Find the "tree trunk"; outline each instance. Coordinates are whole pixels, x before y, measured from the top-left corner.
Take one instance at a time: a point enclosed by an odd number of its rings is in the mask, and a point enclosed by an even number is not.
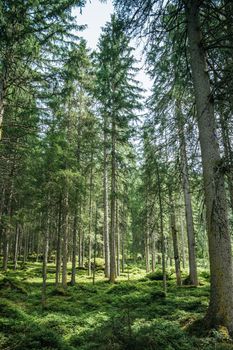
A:
[[[182,212],[180,212],[180,226],[181,232],[182,248],[182,266],[184,270],[186,266],[186,261],[185,248],[185,244],[184,227],[184,223],[183,219]]]
[[[122,257],[121,264],[121,269],[122,273],[124,273],[125,267],[125,235],[126,227],[125,210],[125,205],[123,202],[122,213],[122,218],[123,216],[122,222],[122,226],[121,243],[121,253]]]
[[[190,284],[196,286],[198,285],[197,268],[196,259],[195,244],[195,240],[193,218],[193,214],[191,197],[189,179],[187,158],[186,143],[185,135],[184,130],[183,117],[181,111],[181,107],[178,101],[176,101],[176,116],[178,125],[179,133],[180,149],[181,167],[181,171],[183,190],[185,206],[186,226],[187,230],[188,246],[189,268],[189,278]]]
[[[164,233],[163,214],[162,195],[162,191],[160,175],[159,167],[156,161],[157,180],[158,190],[159,207],[160,221],[160,233],[161,239],[162,257],[162,261],[163,281],[163,289],[166,294],[167,289],[166,274],[166,253],[165,238]]]
[[[47,222],[47,226],[45,229],[44,245],[43,254],[43,259],[42,276],[43,280],[42,289],[42,307],[45,307],[46,303],[46,291],[47,273],[47,264],[48,260],[49,242],[49,218]]]
[[[175,265],[176,278],[177,286],[181,286],[181,281],[180,262],[179,252],[178,241],[178,237],[176,223],[176,219],[174,202],[171,189],[169,189],[169,193],[170,209],[170,214],[171,228],[173,244],[173,248]]]
[[[73,236],[72,259],[72,268],[71,281],[71,285],[74,286],[76,281],[76,265],[77,247],[77,221],[78,219],[77,214],[78,216],[77,209],[77,200],[76,201],[76,207],[74,215],[73,230]],[[76,200],[77,198],[77,196],[76,194]]]
[[[224,155],[227,168],[228,168],[227,175],[228,190],[230,199],[230,203],[232,211],[233,211],[233,170],[232,172],[233,166],[233,154],[231,145],[230,141],[229,130],[228,131],[229,125],[228,126],[229,121],[226,117],[223,111],[220,111],[220,119],[221,131],[223,143],[224,151]]]
[[[79,233],[78,246],[78,266],[82,268],[84,267],[83,250],[83,238],[82,221],[82,204],[80,200],[79,213],[79,221],[78,225],[79,229],[78,228]]]
[[[17,223],[16,226],[15,240],[14,245],[14,257],[13,261],[14,265],[14,270],[18,269],[17,268],[18,251],[19,239],[20,227]]]
[[[56,257],[56,279],[55,284],[57,288],[60,282],[60,278],[61,262],[61,233],[62,215],[62,198],[60,194],[59,207],[58,219],[57,234],[57,238]]]
[[[62,258],[62,286],[65,290],[67,287],[67,271],[68,253],[68,242],[69,222],[69,214],[68,209],[69,211],[68,202],[68,192],[66,188],[66,192],[64,196],[64,216],[63,231]]]
[[[7,271],[8,266],[9,250],[9,230],[6,228],[4,228],[3,231],[3,271]]]
[[[105,277],[109,278],[110,276],[110,266],[109,245],[109,210],[108,205],[109,207],[108,198],[108,161],[107,148],[108,150],[107,143],[107,119],[105,115],[104,122],[104,181],[103,185],[104,189],[104,193],[103,197],[104,203],[104,248],[105,270]]]
[[[211,279],[210,296],[210,302],[206,318],[206,322],[209,327],[220,325],[226,326],[231,334],[233,331],[233,286],[232,263],[231,241],[228,227],[227,206],[224,184],[224,175],[221,166],[220,152],[216,132],[213,99],[211,92],[209,76],[207,70],[205,54],[201,37],[200,21],[199,16],[199,0],[187,0],[185,4],[187,23],[187,30],[189,43],[191,64],[196,102],[198,124],[202,158],[206,211],[207,221],[206,219],[209,246],[210,268]]]
[[[90,178],[89,197],[89,220],[88,239],[88,274],[90,277],[91,273],[91,266],[92,248],[92,209],[92,200],[93,182],[93,153],[92,151],[91,158],[91,165]]]
[[[4,116],[5,102],[5,98],[7,87],[7,83],[8,71],[6,66],[3,62],[3,66],[2,77],[0,83],[0,143],[2,139],[2,134]]]
[[[96,261],[97,245],[97,237],[98,221],[98,211],[97,202],[96,205],[96,213],[95,222],[94,235],[94,239],[93,256],[93,286],[95,283],[96,266]]]
[[[6,208],[6,213],[9,219],[9,224],[8,222],[4,228],[3,226],[3,270],[6,271],[7,271],[8,266],[9,250],[9,241],[11,229],[10,225],[11,225],[12,212],[12,208],[13,188],[13,181],[11,181],[10,189],[7,201]],[[12,177],[14,173],[14,169],[13,168],[11,175]]]
[[[147,274],[150,270],[150,246],[149,229],[149,224],[147,221],[146,229],[145,246],[145,252],[146,268],[146,269]],[[148,222],[148,219],[147,220]]]
[[[117,276],[120,276],[120,240],[119,223],[119,214],[118,201],[116,201],[116,270]]]
[[[154,230],[152,233],[152,244],[151,251],[152,249],[151,254],[152,272],[156,271],[155,270],[156,264],[156,235]]]
[[[116,126],[114,116],[113,115],[112,119],[111,142],[112,140],[111,162],[111,219],[110,240],[110,282],[113,283],[115,282],[116,274],[115,251],[115,242],[116,220]]]

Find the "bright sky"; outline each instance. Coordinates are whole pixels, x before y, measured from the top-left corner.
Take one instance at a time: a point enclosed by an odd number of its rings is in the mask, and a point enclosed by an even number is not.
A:
[[[74,14],[77,16],[77,24],[82,25],[87,24],[87,29],[80,33],[80,36],[84,37],[88,44],[91,49],[95,49],[99,38],[101,33],[102,27],[104,27],[106,23],[110,20],[111,14],[113,14],[114,10],[111,0],[108,0],[104,3],[102,3],[98,0],[88,0],[85,7],[83,9],[81,15],[77,9]],[[141,83],[143,88],[149,90],[152,84],[149,78],[148,78],[143,70],[143,62],[141,59],[141,53],[142,49],[138,48],[135,52],[135,56],[138,61],[140,61],[139,66],[140,70],[138,74],[137,78]]]

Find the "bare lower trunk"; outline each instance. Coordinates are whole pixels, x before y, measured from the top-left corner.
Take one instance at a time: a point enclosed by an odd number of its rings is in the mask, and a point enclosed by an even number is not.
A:
[[[229,192],[230,203],[232,211],[233,211],[233,170],[232,172],[233,166],[233,156],[231,144],[230,140],[229,129],[230,120],[227,120],[226,116],[225,116],[223,111],[221,111],[220,114],[220,119],[221,131],[223,143],[224,151],[224,155],[226,162],[226,166],[227,166],[229,170],[227,173],[228,192]]]
[[[7,69],[5,64],[3,64],[3,68],[2,72],[1,76],[2,75],[0,83],[0,142],[2,139],[2,133],[4,116],[5,102],[5,98],[7,87],[8,70]]]
[[[109,210],[108,189],[108,167],[107,146],[107,122],[106,117],[105,115],[104,126],[104,181],[103,185],[104,189],[104,193],[103,197],[104,203],[104,249],[105,269],[105,277],[109,278],[110,274],[110,266],[109,245]]]
[[[93,278],[92,282],[93,280],[93,286],[95,283],[96,266],[96,262],[97,246],[97,237],[98,221],[98,211],[97,202],[96,204],[96,208],[95,223],[94,234],[94,238],[93,255]]]
[[[91,160],[91,168],[90,179],[89,198],[89,220],[88,239],[88,274],[90,277],[91,273],[91,267],[92,249],[92,209],[92,200],[93,182],[93,165],[92,167],[93,159],[93,153],[92,151]]]
[[[114,284],[116,276],[115,247],[115,243],[116,221],[116,148],[115,150],[116,144],[116,126],[115,121],[113,116],[112,125],[112,131],[111,129],[112,137],[112,142],[111,163],[111,219],[110,240],[110,282]]]
[[[75,210],[74,220],[73,227],[73,235],[72,258],[72,264],[71,281],[71,285],[74,286],[76,281],[76,265],[77,247],[77,210]]]
[[[181,171],[183,190],[185,206],[186,226],[187,230],[188,246],[189,268],[189,278],[190,284],[197,286],[198,285],[197,268],[196,259],[195,244],[195,240],[193,218],[193,214],[191,197],[189,179],[187,158],[186,143],[183,121],[183,117],[181,112],[181,108],[177,100],[176,108],[176,112],[177,120],[179,128],[180,152],[181,162]]]
[[[20,228],[18,224],[16,226],[15,240],[14,249],[14,257],[13,261],[14,265],[14,270],[18,269],[17,268],[18,252],[19,238]]]
[[[182,248],[182,266],[184,270],[186,266],[186,260],[185,249],[185,245],[184,228],[184,223],[182,215],[182,213],[180,213],[180,226],[181,232]]]
[[[116,272],[117,276],[120,276],[120,240],[119,223],[119,216],[118,203],[116,200]]]
[[[56,279],[55,284],[57,288],[60,282],[60,278],[61,262],[61,232],[62,214],[62,199],[60,196],[59,207],[58,220],[57,235],[56,260]]]
[[[44,244],[43,255],[43,259],[42,276],[43,280],[42,289],[42,307],[45,307],[46,303],[46,291],[47,273],[47,264],[48,260],[49,242],[49,221],[48,219],[47,226],[45,229]]]
[[[226,198],[224,184],[224,177],[217,138],[214,113],[213,98],[211,93],[209,76],[207,71],[205,54],[202,43],[199,14],[199,0],[190,0],[185,3],[186,7],[187,29],[190,51],[191,64],[193,79],[196,102],[199,133],[202,157],[204,183],[208,238],[209,246],[210,270],[211,277],[210,302],[206,319],[207,326],[213,327],[219,325],[226,326],[231,333],[233,333],[233,286],[232,263],[231,241],[228,227],[227,208]]]
[[[151,254],[152,270],[153,273],[155,271],[156,263],[156,246],[155,242],[156,244],[155,238],[156,240],[155,232],[153,232],[152,235],[152,244],[151,251],[152,249]]]
[[[78,266],[82,268],[84,267],[83,250],[84,239],[83,235],[82,222],[82,205],[80,202],[79,213],[79,225],[78,223],[79,231],[78,248]]]
[[[146,269],[147,274],[150,270],[150,245],[149,234],[149,230],[148,223],[146,229],[145,246],[145,252],[146,268]]]
[[[176,278],[177,286],[181,286],[181,281],[180,262],[179,252],[178,241],[178,234],[176,225],[176,221],[175,208],[172,193],[170,189],[169,197],[170,203],[171,227],[173,244],[173,248],[175,265]]]
[[[62,252],[62,286],[65,290],[67,286],[67,272],[68,252],[68,239],[69,225],[69,221],[68,202],[68,192],[66,191],[64,199],[64,214],[63,233]]]
[[[3,271],[7,271],[8,265],[9,249],[9,231],[6,227],[3,231]]]
[[[6,208],[6,213],[10,221],[4,228],[3,226],[3,270],[6,271],[8,267],[9,249],[9,244],[11,229],[11,225],[10,227],[12,216],[12,208],[13,188],[13,182],[11,182],[9,195],[8,198]],[[12,177],[14,173],[14,169],[13,168],[11,175]]]
[[[160,175],[159,167],[157,163],[156,163],[158,191],[159,208],[160,220],[160,234],[161,240],[162,258],[162,262],[163,282],[163,289],[166,294],[167,289],[166,272],[166,249],[164,232],[163,215],[162,193],[162,189]]]

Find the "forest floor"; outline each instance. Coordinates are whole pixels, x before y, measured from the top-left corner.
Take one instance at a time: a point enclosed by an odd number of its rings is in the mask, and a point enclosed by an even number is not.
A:
[[[200,280],[201,284],[198,288],[184,286],[179,288],[175,287],[175,276],[171,272],[169,276],[167,296],[162,291],[162,281],[148,279],[145,275],[145,271],[135,266],[130,268],[129,275],[125,273],[119,278],[117,283],[113,285],[104,280],[102,271],[97,272],[95,285],[93,285],[91,277],[86,277],[86,271],[77,271],[77,286],[69,286],[65,292],[54,287],[55,271],[55,266],[51,263],[48,268],[48,283],[46,308],[42,309],[41,302],[41,263],[28,263],[17,271],[10,270],[6,273],[0,275],[0,350],[11,350],[133,350],[189,350],[193,349],[216,350],[226,350],[233,349],[233,345],[224,329],[214,330],[205,333],[200,324],[193,322],[202,318],[207,308],[209,295],[208,273],[202,270]],[[157,278],[159,273],[151,277]]]

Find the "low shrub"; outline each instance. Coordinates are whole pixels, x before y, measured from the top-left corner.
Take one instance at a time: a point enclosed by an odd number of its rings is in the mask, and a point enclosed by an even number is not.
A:
[[[147,278],[152,281],[159,281],[163,280],[163,274],[162,270],[156,270],[158,271],[152,272],[146,275]],[[167,280],[171,278],[169,274],[167,272],[166,274],[166,278]]]

